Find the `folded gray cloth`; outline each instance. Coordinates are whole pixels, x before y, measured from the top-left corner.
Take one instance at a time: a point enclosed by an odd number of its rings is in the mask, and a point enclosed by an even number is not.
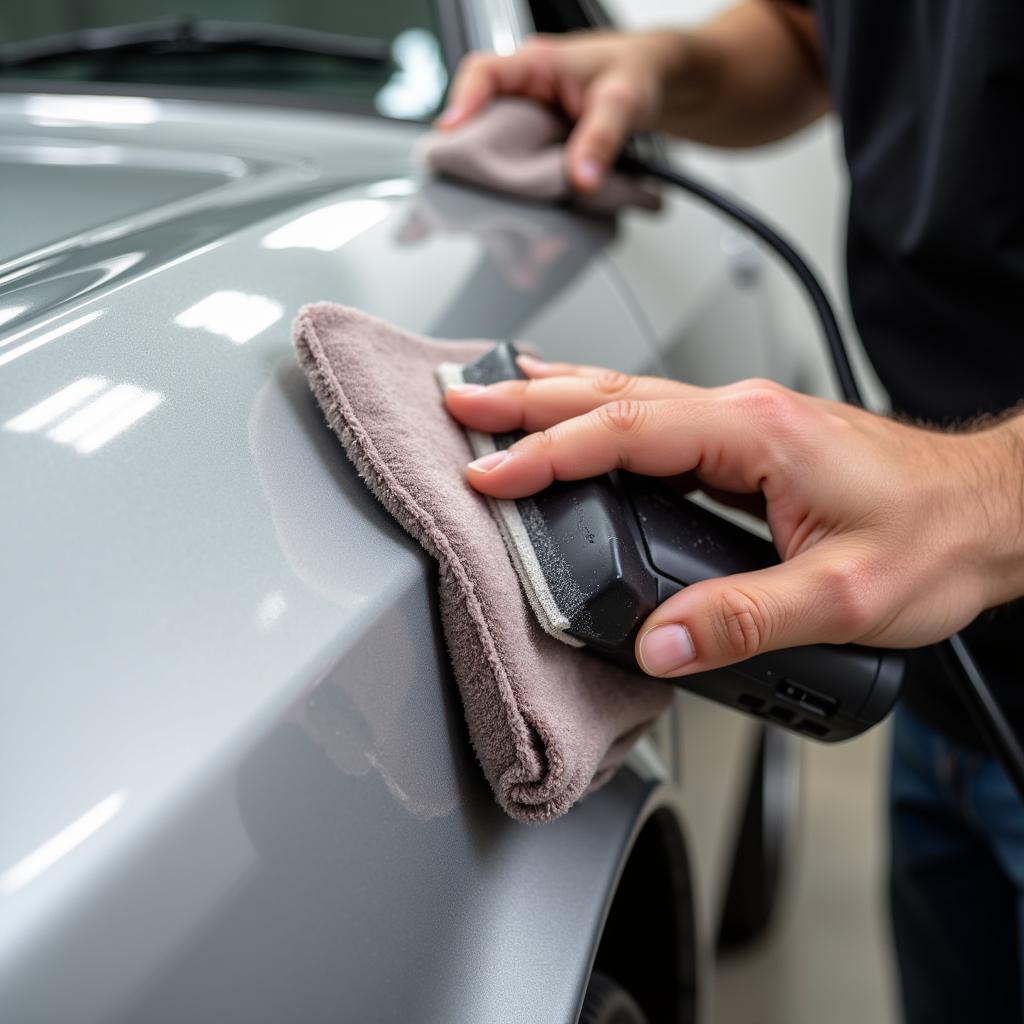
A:
[[[474,119],[448,132],[433,131],[420,142],[418,149],[420,159],[431,171],[506,194],[546,201],[570,201],[592,212],[611,213],[630,205],[656,211],[661,205],[660,195],[652,185],[613,171],[598,192],[585,196],[575,191],[568,180],[563,146],[570,130],[569,122],[552,108],[522,98],[498,98]]]
[[[515,819],[543,822],[567,811],[575,801],[610,778],[631,746],[670,701],[670,687],[599,661],[546,635],[534,618],[487,503],[465,480],[465,466],[472,454],[464,432],[444,409],[434,371],[441,362],[469,363],[486,351],[489,343],[438,341],[418,337],[355,309],[322,302],[302,308],[293,329],[299,358],[328,420],[367,485],[403,527],[438,561],[441,621],[474,748],[500,805]]]

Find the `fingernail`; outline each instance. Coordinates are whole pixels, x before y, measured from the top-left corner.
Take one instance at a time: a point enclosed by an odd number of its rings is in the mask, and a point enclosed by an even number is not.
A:
[[[466,395],[478,393],[486,390],[485,386],[473,383],[453,383],[448,385],[447,391]]]
[[[696,658],[696,653],[692,638],[688,629],[684,626],[677,624],[668,624],[651,628],[643,635],[639,647],[639,657],[643,670],[652,676],[663,676],[681,669]]]
[[[503,463],[510,457],[510,453],[506,450],[501,450],[489,454],[469,463],[468,468],[475,471],[482,472],[487,472],[492,470]]]
[[[579,164],[577,170],[577,176],[579,181],[586,186],[592,188],[597,186],[601,179],[603,172],[601,165],[595,160],[591,159],[584,159]]]
[[[456,106],[449,107],[437,118],[435,123],[440,127],[444,127],[453,123],[461,115],[462,111],[460,107]]]
[[[516,363],[525,369],[532,369],[541,370],[547,367],[548,363],[541,359],[525,353],[517,356]]]

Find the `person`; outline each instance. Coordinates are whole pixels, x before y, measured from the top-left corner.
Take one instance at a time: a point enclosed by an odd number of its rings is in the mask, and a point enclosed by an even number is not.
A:
[[[1022,660],[1024,569],[1024,416],[1014,409],[1024,395],[1024,135],[1024,6],[1017,0],[965,3],[745,0],[700,28],[639,33],[600,32],[531,39],[515,55],[469,55],[454,80],[440,128],[466,123],[499,94],[519,94],[561,107],[575,123],[566,148],[568,178],[582,193],[597,189],[630,133],[656,129],[715,146],[744,147],[779,140],[834,108],[841,120],[850,182],[846,277],[859,333],[898,415],[886,417],[755,379],[716,389],[522,357],[528,381],[452,389],[445,398],[454,417],[488,433],[522,428],[529,434],[512,448],[469,464],[468,479],[477,490],[503,499],[529,495],[557,479],[576,479],[619,468],[652,475],[693,474],[701,486],[758,501],[782,560],[776,568],[693,584],[658,607],[640,631],[636,655],[648,674],[669,678],[722,666],[767,650],[819,642],[922,648],[961,629],[1017,732],[1024,735]],[[1000,767],[987,753],[931,650],[909,654],[904,706],[897,714],[891,777],[891,907],[905,1016],[909,1022],[1021,1021],[1021,933],[1024,900],[1024,812]]]

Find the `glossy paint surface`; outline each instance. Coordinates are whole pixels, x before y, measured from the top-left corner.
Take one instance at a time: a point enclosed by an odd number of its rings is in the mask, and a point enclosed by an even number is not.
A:
[[[536,829],[514,824],[497,810],[469,751],[436,617],[432,563],[371,498],[323,422],[292,355],[289,324],[301,304],[323,298],[355,304],[410,329],[439,336],[529,339],[550,356],[644,371],[662,367],[667,344],[639,311],[628,282],[630,229],[420,180],[412,155],[417,128],[337,115],[114,97],[0,96],[0,636],[0,1000],[13,1021],[572,1020],[609,884],[658,773],[633,767],[559,823]],[[731,756],[719,755],[689,802],[711,905],[720,886],[747,728],[738,718]],[[71,152],[96,155],[78,191]]]

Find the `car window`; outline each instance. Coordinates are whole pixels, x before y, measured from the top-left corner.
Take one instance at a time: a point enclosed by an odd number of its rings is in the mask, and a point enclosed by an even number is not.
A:
[[[303,97],[334,100],[342,107],[404,119],[425,119],[435,114],[441,105],[449,74],[443,22],[451,14],[443,0],[392,0],[360,2],[306,0],[92,0],[88,3],[36,0],[30,3],[0,5],[0,80],[28,80],[68,83],[185,87],[235,93],[246,90],[289,94],[301,103]]]

